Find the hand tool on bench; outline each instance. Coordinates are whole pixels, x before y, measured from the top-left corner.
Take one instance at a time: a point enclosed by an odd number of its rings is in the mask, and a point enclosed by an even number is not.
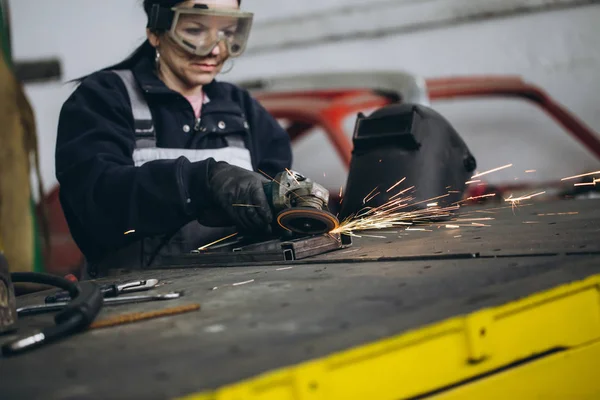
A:
[[[170,300],[180,298],[183,294],[183,292],[171,292],[169,293],[150,295],[142,295],[124,296],[109,298],[104,298],[104,305],[116,305],[152,301]],[[57,302],[59,303],[44,304],[28,306],[17,308],[17,312],[18,316],[32,315],[55,311],[60,311],[69,304],[66,302]]]
[[[156,287],[159,282],[157,279],[150,279],[146,280],[141,280],[123,283],[124,284],[116,284],[102,285],[100,288],[104,298],[111,298],[116,297],[122,294],[130,293],[149,290]],[[70,301],[70,294],[66,291],[60,291],[51,295],[50,295],[45,298],[45,303],[57,303]]]

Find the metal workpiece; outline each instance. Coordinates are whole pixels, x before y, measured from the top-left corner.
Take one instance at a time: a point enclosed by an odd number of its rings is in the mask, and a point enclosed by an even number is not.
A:
[[[312,237],[300,240],[285,242],[281,244],[283,251],[285,260],[288,261],[300,260],[331,251],[340,249],[343,247],[348,246],[348,244],[344,245],[339,234],[324,234],[326,235]]]
[[[262,242],[242,245],[237,241],[221,245],[218,249],[199,251],[189,254],[177,256],[165,257],[165,261],[169,267],[202,266],[233,266],[241,264],[275,264],[283,262],[287,263],[305,259],[351,246],[353,241],[347,235],[343,240],[341,234],[329,233],[325,234],[305,237],[294,238],[287,240],[276,239]]]

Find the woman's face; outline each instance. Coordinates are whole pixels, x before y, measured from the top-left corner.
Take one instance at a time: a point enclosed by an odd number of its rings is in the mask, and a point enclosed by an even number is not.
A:
[[[160,52],[160,69],[165,68],[187,87],[192,88],[210,83],[221,70],[228,56],[227,47],[222,41],[206,56],[193,55],[182,48],[166,33],[158,35],[148,32],[148,36],[151,43]],[[215,32],[219,29],[227,29],[227,26],[221,26],[227,21],[211,20],[202,21],[195,18],[182,19],[177,28],[191,35],[197,34],[200,28],[199,23],[212,28]],[[206,4],[211,8],[238,9],[238,0],[189,0],[177,5],[179,7],[192,7],[196,4]]]

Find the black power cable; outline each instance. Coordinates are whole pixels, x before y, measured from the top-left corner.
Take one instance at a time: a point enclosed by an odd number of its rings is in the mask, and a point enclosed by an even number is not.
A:
[[[11,279],[13,283],[35,283],[55,286],[68,291],[73,300],[60,312],[55,317],[56,325],[42,330],[31,335],[14,340],[3,345],[1,349],[4,356],[16,355],[71,335],[83,330],[91,324],[99,312],[103,304],[103,295],[98,286],[92,282],[75,283],[60,277],[47,274],[35,273],[11,273]]]
[[[34,283],[53,286],[60,288],[69,292],[71,296],[76,297],[79,293],[79,289],[78,284],[58,276],[47,274],[27,272],[13,272],[11,275],[11,279],[13,283]]]

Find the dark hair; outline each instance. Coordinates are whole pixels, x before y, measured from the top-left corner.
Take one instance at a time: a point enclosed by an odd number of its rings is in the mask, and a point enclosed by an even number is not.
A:
[[[124,60],[114,65],[102,69],[101,71],[124,69],[130,69],[141,60],[147,58],[153,59],[156,53],[154,48],[147,38],[136,50]],[[160,5],[161,7],[170,8],[176,6],[177,4],[185,2],[187,0],[143,0],[143,7],[146,14],[149,17],[153,5]],[[86,77],[84,77],[73,80],[76,82],[80,82]],[[239,6],[241,6],[241,0],[237,0]]]

